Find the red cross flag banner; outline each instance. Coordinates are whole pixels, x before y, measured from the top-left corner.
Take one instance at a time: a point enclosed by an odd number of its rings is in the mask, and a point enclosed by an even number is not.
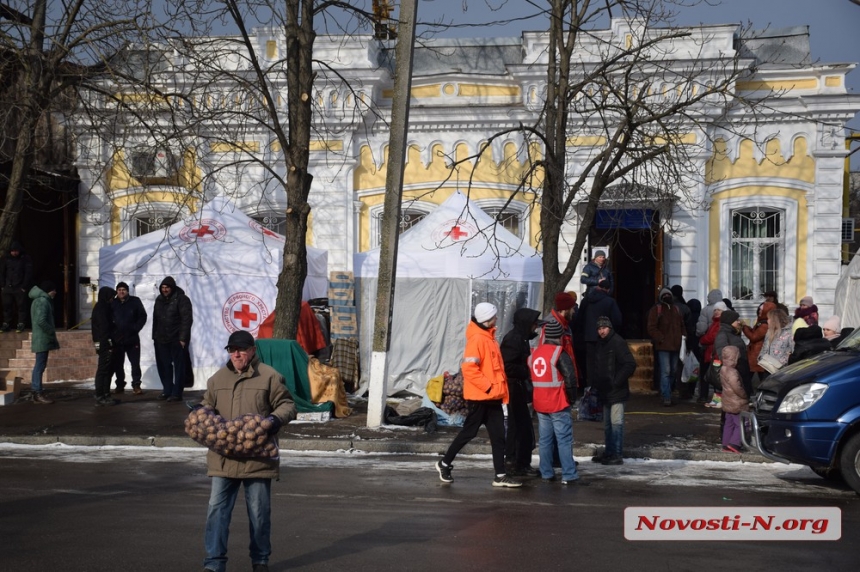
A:
[[[261,323],[273,312],[277,293],[276,284],[282,263],[284,238],[244,214],[225,198],[216,198],[205,205],[201,210],[163,230],[158,230],[127,241],[99,249],[99,286],[115,287],[122,280],[130,285],[130,294],[140,298],[150,317],[141,334],[141,363],[144,387],[159,387],[151,336],[151,316],[160,283],[166,276],[172,276],[192,302],[194,320],[191,339],[191,351],[195,374],[195,389],[205,388],[206,379],[227,361],[223,348],[230,333],[240,329],[249,331],[256,337]],[[303,293],[303,299],[326,297],[328,289],[327,251],[308,247],[308,274]]]

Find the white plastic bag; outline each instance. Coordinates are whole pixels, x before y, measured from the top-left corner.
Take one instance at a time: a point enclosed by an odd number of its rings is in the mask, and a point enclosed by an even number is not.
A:
[[[696,383],[699,378],[699,371],[700,365],[693,352],[688,352],[684,358],[684,363],[682,371],[681,380],[684,383]]]

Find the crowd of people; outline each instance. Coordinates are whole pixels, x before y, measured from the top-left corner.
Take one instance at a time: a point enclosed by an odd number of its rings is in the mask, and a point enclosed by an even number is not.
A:
[[[477,305],[466,331],[466,348],[462,363],[464,394],[469,408],[464,426],[435,466],[443,483],[453,483],[453,463],[458,453],[485,424],[490,438],[494,470],[493,486],[517,488],[523,484],[516,477],[539,477],[546,481],[557,481],[556,468],[561,468],[560,483],[569,485],[579,480],[577,465],[572,456],[573,438],[572,410],[589,388],[602,408],[605,448],[591,460],[604,465],[623,465],[624,406],[630,395],[629,380],[637,366],[626,341],[619,335],[622,313],[613,296],[614,285],[604,251],[599,250],[583,270],[580,281],[587,288],[578,304],[575,292],[557,292],[552,310],[542,319],[538,311],[524,307],[515,312],[512,329],[496,343],[496,307],[486,302]],[[839,316],[831,316],[819,327],[818,309],[810,295],[802,298],[792,317],[774,292],[766,292],[752,323],[746,323],[718,288],[708,293],[705,307],[696,299],[685,300],[681,285],[660,289],[656,303],[647,313],[646,330],[653,346],[656,384],[663,407],[672,407],[680,397],[721,410],[722,449],[728,452],[741,452],[741,412],[748,410],[754,388],[780,367],[836,347],[852,330],[842,329]],[[698,374],[682,380],[685,361],[692,361]],[[539,467],[531,467],[531,456],[536,447],[539,453]],[[536,437],[529,403],[538,419],[538,433]]]

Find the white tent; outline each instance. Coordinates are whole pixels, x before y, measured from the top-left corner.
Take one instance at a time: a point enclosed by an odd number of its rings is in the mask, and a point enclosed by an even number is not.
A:
[[[421,395],[428,379],[447,371],[458,372],[465,343],[464,332],[473,308],[478,302],[489,301],[499,307],[498,340],[511,328],[513,311],[522,307],[540,308],[543,278],[541,257],[529,244],[505,229],[461,193],[456,192],[415,226],[400,236],[397,261],[395,296],[388,366],[389,370],[388,393],[393,394],[405,391]],[[360,291],[360,339],[362,374],[362,386],[367,386],[372,342],[380,249],[354,255],[354,268]]]
[[[855,328],[860,327],[860,255],[855,255],[852,259],[848,267],[843,270],[843,273],[837,284],[835,292],[835,305],[834,314],[840,316],[842,328],[851,327]]]
[[[277,292],[276,283],[282,264],[284,237],[271,231],[244,214],[226,199],[219,197],[208,203],[191,217],[162,231],[153,232],[122,243],[101,248],[99,252],[99,286],[115,287],[120,280],[129,284],[131,294],[140,297],[150,318],[141,333],[141,364],[144,387],[160,388],[151,336],[152,311],[160,283],[166,276],[172,276],[192,301],[194,318],[190,345],[195,374],[195,389],[203,389],[208,377],[226,362],[225,342],[233,330],[244,329],[256,334],[259,326],[274,308]],[[326,251],[308,247],[308,276],[304,284],[303,299],[327,296],[328,283]]]

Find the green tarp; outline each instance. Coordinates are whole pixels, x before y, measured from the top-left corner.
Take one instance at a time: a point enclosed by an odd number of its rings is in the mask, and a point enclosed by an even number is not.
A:
[[[308,373],[309,358],[301,346],[294,340],[272,339],[258,339],[256,342],[257,354],[262,362],[274,368],[285,378],[287,387],[290,391],[296,405],[298,412],[309,412],[332,411],[333,403],[329,402],[318,404],[312,403]]]

